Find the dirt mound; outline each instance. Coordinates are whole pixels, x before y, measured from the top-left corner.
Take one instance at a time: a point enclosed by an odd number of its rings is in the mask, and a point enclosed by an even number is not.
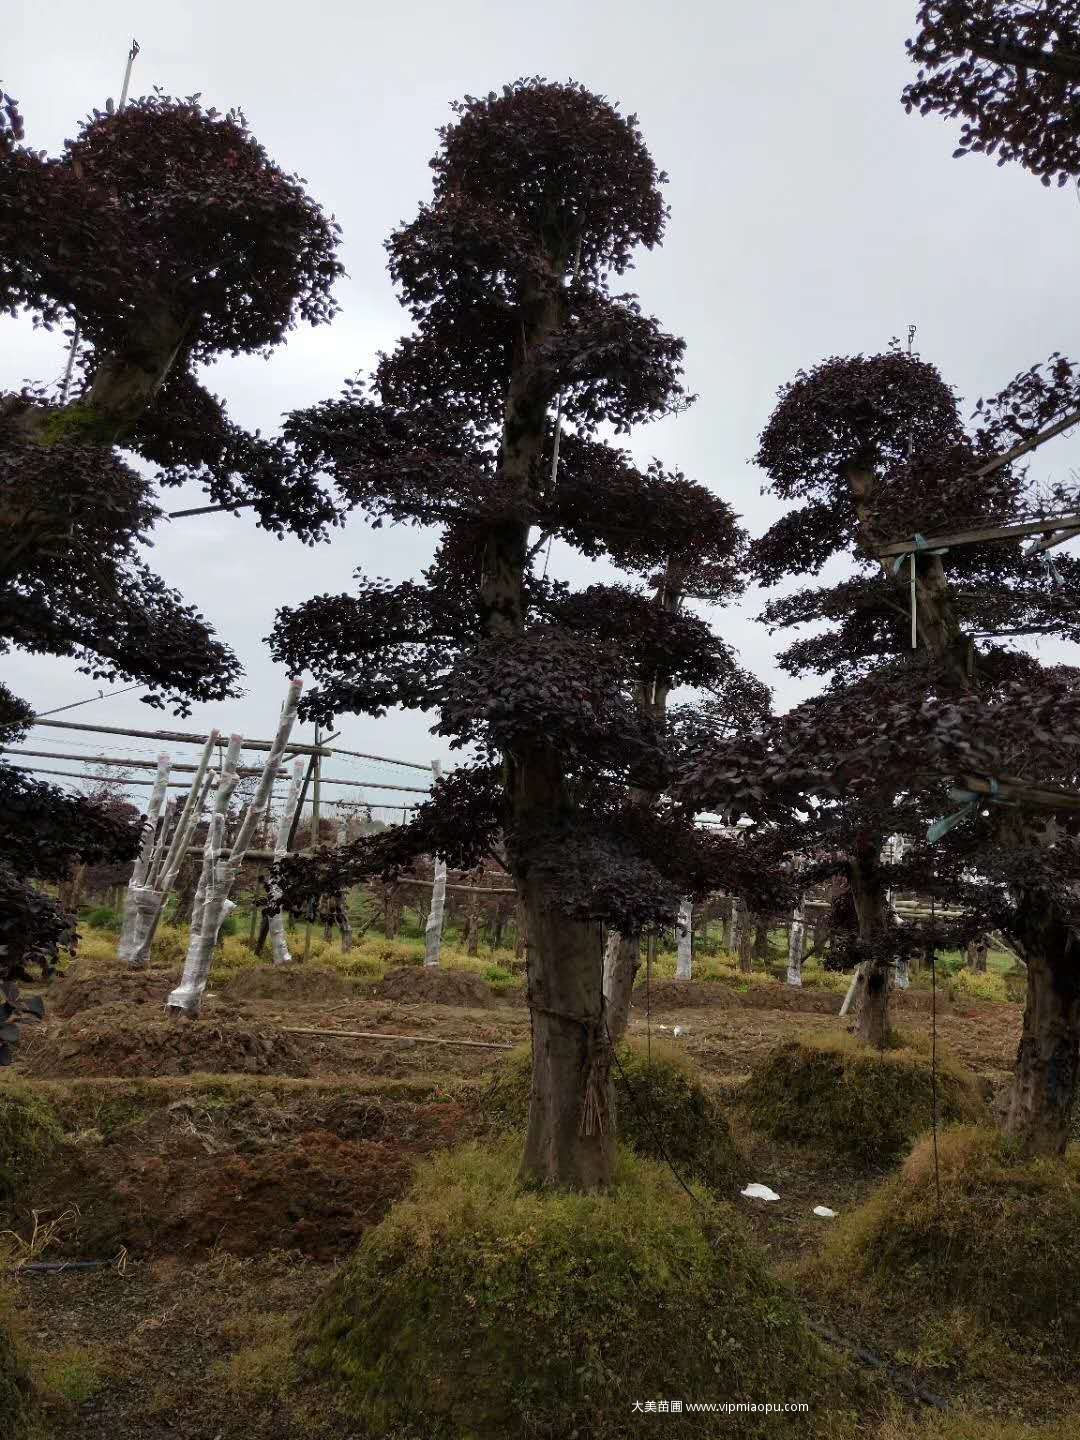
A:
[[[889,1163],[905,1151],[914,1139],[931,1126],[936,1083],[940,1116],[947,1122],[976,1120],[984,1110],[977,1080],[966,1068],[947,1055],[939,1055],[935,1082],[928,1047],[912,1040],[881,1052],[864,1047],[847,1034],[809,1034],[781,1045],[755,1067],[742,1094],[753,1127],[780,1140],[819,1144],[873,1163]]]
[[[238,1073],[301,1076],[310,1073],[303,1051],[293,1038],[267,1027],[254,1028],[215,1021],[168,1020],[155,1009],[140,1014],[121,1004],[86,1012],[48,1032],[28,1056],[22,1073],[43,1078],[97,1075],[156,1076],[202,1073]]]
[[[219,987],[221,994],[233,1000],[282,1000],[302,1004],[316,1003],[321,1001],[354,998],[358,992],[357,983],[335,971],[302,965],[278,967],[267,965],[239,971]]]
[[[648,995],[643,984],[639,984],[633,993],[631,1018],[644,1018],[648,1006],[654,1015],[682,1009],[707,1007],[730,1009],[740,1008],[744,999],[723,984],[712,982],[701,983],[681,980],[654,979],[649,986]]]
[[[213,1079],[183,1087],[181,1097],[168,1103],[140,1104],[136,1089],[101,1107],[100,1127],[72,1133],[21,1193],[16,1220],[23,1227],[43,1205],[52,1213],[70,1207],[77,1217],[54,1245],[58,1255],[110,1255],[123,1246],[139,1254],[203,1253],[216,1247],[236,1255],[258,1255],[274,1249],[295,1250],[317,1260],[339,1259],[409,1186],[414,1161],[476,1132],[472,1112],[456,1100],[443,1098],[412,1100],[370,1095],[269,1088]]]
[[[778,984],[774,985],[752,985],[744,992],[740,992],[740,998],[744,1007],[756,1009],[783,1010],[795,1012],[828,1015],[837,1015],[844,996],[827,990]]]
[[[1072,1148],[1062,1157],[1025,1160],[1008,1140],[991,1129],[964,1126],[942,1132],[936,1150],[929,1136],[916,1146],[900,1170],[830,1231],[824,1249],[802,1267],[815,1289],[858,1307],[869,1332],[888,1326],[890,1343],[942,1368],[977,1369],[988,1365],[1000,1374],[1022,1363],[1009,1355],[1021,1351],[1037,1369],[1025,1377],[1030,1386],[1043,1369],[1074,1379],[1080,1356],[1080,1153]],[[934,1295],[933,1318],[928,1315],[927,1297]]]
[[[375,990],[379,998],[413,1003],[442,1004],[470,1008],[491,1008],[501,1003],[487,981],[474,973],[422,966],[401,968],[389,972]]]
[[[325,1294],[301,1337],[300,1369],[326,1374],[363,1434],[418,1434],[414,1423],[422,1418],[426,1435],[494,1440],[510,1435],[587,1435],[596,1440],[624,1440],[641,1432],[631,1407],[636,1397],[666,1393],[675,1374],[686,1395],[712,1393],[747,1402],[783,1390],[822,1397],[814,1423],[834,1434],[828,1406],[846,1404],[844,1379],[824,1358],[789,1295],[779,1287],[730,1206],[682,1193],[666,1169],[622,1152],[617,1185],[596,1194],[539,1193],[517,1184],[521,1137],[513,1136],[493,1148],[462,1147],[418,1168],[414,1191],[371,1232]],[[740,1414],[739,1435],[777,1439],[806,1433],[801,1416]],[[730,1433],[718,1424],[696,1431],[701,1437]]]
[[[48,1014],[66,1018],[81,1012],[122,1001],[131,1006],[154,1004],[163,1007],[168,994],[176,982],[174,976],[159,970],[118,970],[114,973],[79,975],[77,972],[58,981],[44,995]]]
[[[82,1146],[72,1151],[62,1190],[77,1188],[80,1209],[77,1232],[64,1238],[73,1253],[113,1254],[123,1245],[133,1254],[166,1253],[202,1255],[216,1247],[242,1257],[277,1249],[298,1251],[316,1259],[333,1260],[350,1251],[361,1237],[409,1187],[417,1152],[395,1143],[341,1140],[327,1131],[311,1130],[283,1138],[254,1153],[208,1153],[194,1142],[165,1153],[143,1153],[114,1145]]]

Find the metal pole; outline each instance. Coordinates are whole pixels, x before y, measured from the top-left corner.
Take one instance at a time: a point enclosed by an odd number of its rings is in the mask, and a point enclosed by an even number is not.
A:
[[[130,80],[134,61],[140,50],[138,42],[133,38],[127,59],[118,108],[118,112],[123,110],[127,101]]]
[[[73,332],[60,391],[60,404],[65,405],[67,401],[76,357],[80,341],[80,327],[76,321]],[[133,64],[140,48],[137,41],[133,39],[127,59],[118,109],[118,113],[122,111],[126,105]]]
[[[311,834],[309,838],[309,849],[314,849],[319,843],[320,777],[320,757],[318,753],[320,741],[319,726],[315,726],[315,753],[312,758],[313,764],[312,811]],[[305,924],[304,961],[308,960],[310,953],[312,922],[309,917]]]

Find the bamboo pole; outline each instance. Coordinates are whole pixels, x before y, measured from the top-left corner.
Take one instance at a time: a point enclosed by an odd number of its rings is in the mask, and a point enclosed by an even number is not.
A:
[[[288,853],[289,838],[292,830],[294,816],[299,808],[305,763],[299,756],[294,762],[293,773],[289,791],[278,825],[273,855],[275,864]],[[278,965],[290,964],[292,960],[288,945],[284,915],[279,911],[269,918],[268,926],[273,964]],[[280,887],[275,884],[271,884],[271,898],[280,900]]]
[[[282,1027],[282,1033],[291,1034],[319,1036],[329,1038],[357,1038],[396,1042],[419,1043],[439,1045],[511,1050],[515,1046],[505,1042],[480,1042],[440,1037],[388,1034],[373,1032],[337,1030],[329,1030],[305,1027]]]
[[[224,812],[237,779],[235,765],[242,743],[242,736],[232,736],[215,803],[214,823],[204,860],[204,904],[198,928],[193,923],[191,940],[180,985],[170,995],[167,1002],[167,1012],[196,1018],[199,1014],[221,923],[233,906],[229,894],[248,849],[267,812],[274,778],[296,718],[302,686],[302,680],[291,679],[279,719],[278,728],[254,796],[246,808],[237,834],[228,853],[224,854]],[[224,790],[224,804],[219,798]]]
[[[205,734],[164,730],[148,730],[59,720],[35,716],[30,723],[34,726],[40,726],[155,740],[174,743],[204,744],[209,737]],[[274,746],[274,741],[242,738],[241,750],[269,751]],[[292,742],[286,746],[285,754],[311,754],[314,747],[302,742]],[[219,732],[213,731],[215,739]]]
[[[425,967],[438,967],[440,960],[447,877],[446,861],[437,856],[433,856],[434,868],[431,907],[425,928]],[[436,759],[430,763],[434,782],[440,778],[441,770],[440,761]]]
[[[154,853],[146,880],[147,897],[153,899],[153,911],[139,934],[130,959],[132,967],[142,967],[148,964],[151,946],[162,916],[167,898],[173,886],[182,859],[198,821],[210,782],[207,773],[217,732],[213,731],[207,741],[199,765],[176,823],[171,842],[166,850],[164,832]]]
[[[309,849],[317,849],[320,839],[319,829],[320,813],[320,758],[317,753],[313,756],[312,789],[312,810],[311,833],[309,839]],[[307,962],[310,955],[311,936],[313,923],[309,913],[305,926],[303,960]],[[319,735],[318,726],[316,727],[315,742],[318,747]]]

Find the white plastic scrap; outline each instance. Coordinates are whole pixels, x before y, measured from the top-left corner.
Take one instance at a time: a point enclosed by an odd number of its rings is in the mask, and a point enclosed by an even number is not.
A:
[[[769,1201],[776,1201],[780,1198],[779,1194],[766,1185],[757,1182],[748,1184],[741,1192],[741,1196]]]
[[[822,1205],[814,1206],[813,1214],[822,1218],[836,1218],[837,1212],[826,1206]]]

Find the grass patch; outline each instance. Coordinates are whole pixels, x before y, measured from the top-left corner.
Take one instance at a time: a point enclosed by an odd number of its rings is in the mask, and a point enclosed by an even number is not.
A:
[[[1025,1161],[1005,1137],[988,1128],[962,1126],[943,1132],[938,1141],[942,1204],[937,1203],[931,1138],[919,1142],[898,1173],[882,1184],[866,1203],[831,1229],[822,1252],[800,1268],[816,1292],[858,1305],[870,1321],[894,1328],[894,1342],[918,1369],[993,1375],[1025,1369],[1014,1353],[1019,1350],[1049,1372],[1075,1376],[1080,1357],[1080,1150],[1072,1146],[1064,1158]]]
[[[29,1440],[36,1410],[35,1395],[27,1365],[23,1342],[10,1297],[0,1279],[0,1416],[3,1422],[3,1434],[11,1440]]]
[[[704,1086],[694,1062],[675,1046],[653,1039],[650,1063],[645,1043],[634,1038],[618,1046],[619,1065],[612,1067],[618,1139],[641,1157],[663,1160],[665,1153],[680,1174],[720,1193],[731,1193],[744,1182],[744,1163],[732,1139],[725,1113],[714,1094]],[[531,1050],[526,1044],[511,1052],[495,1071],[480,1097],[484,1117],[498,1128],[523,1128],[527,1122],[531,1079]]]
[[[810,1336],[791,1297],[777,1285],[732,1208],[699,1189],[693,1202],[661,1167],[620,1152],[615,1185],[608,1192],[585,1194],[524,1189],[516,1182],[521,1137],[511,1136],[492,1147],[467,1146],[421,1167],[413,1193],[372,1230],[316,1308],[300,1342],[304,1371],[329,1378],[365,1436],[421,1436],[428,1440],[496,1440],[521,1433],[550,1440],[575,1434],[605,1440],[640,1434],[632,1401],[672,1393],[750,1400],[777,1394],[832,1396],[815,1413],[816,1436],[849,1434],[841,1374]],[[739,1434],[750,1437],[805,1434],[805,1417],[740,1415]],[[721,1428],[701,1426],[700,1435],[718,1435]]]
[[[864,1160],[888,1163],[900,1155],[932,1122],[932,1082],[929,1048],[921,1042],[898,1034],[894,1046],[882,1052],[868,1049],[843,1032],[810,1034],[781,1045],[753,1070],[742,1095],[752,1127],[781,1140],[823,1145]],[[955,1060],[939,1055],[937,1068],[940,1115],[947,1122],[979,1119],[983,1108],[975,1078]]]
[[[423,963],[425,949],[423,940],[365,935],[355,942],[349,952],[343,952],[337,939],[326,940],[318,927],[312,930],[306,965],[332,970],[348,978],[375,983],[383,979],[388,970]],[[510,948],[488,951],[482,956],[468,956],[464,947],[444,939],[440,963],[444,969],[466,971],[486,978],[499,993],[523,986],[524,978]],[[216,948],[208,984],[211,989],[225,985],[236,976],[269,963],[269,952],[257,957],[248,934],[225,933]],[[105,929],[84,929],[81,933],[72,974],[85,975],[117,969],[117,935]],[[175,970],[178,978],[188,947],[188,926],[160,925],[151,946],[150,966],[154,969]],[[304,928],[298,925],[287,936],[295,964],[289,969],[304,973]]]
[[[1023,1421],[967,1412],[958,1414],[938,1415],[931,1413],[922,1413],[916,1418],[909,1415],[897,1415],[886,1418],[874,1440],[1072,1440],[1076,1432],[1076,1415],[1042,1424],[1030,1424]]]
[[[10,1207],[20,1186],[46,1159],[62,1138],[63,1128],[53,1107],[29,1086],[15,1081],[4,1081],[0,1086],[0,1211]]]
[[[43,1391],[72,1405],[79,1405],[92,1398],[105,1386],[107,1375],[96,1352],[88,1347],[68,1346],[59,1351],[41,1357],[36,1366],[38,1381]]]
[[[961,969],[951,976],[948,982],[948,989],[952,1000],[977,1000],[1004,1003],[1010,999],[1009,992],[1004,975],[993,971],[978,973],[968,969]]]

